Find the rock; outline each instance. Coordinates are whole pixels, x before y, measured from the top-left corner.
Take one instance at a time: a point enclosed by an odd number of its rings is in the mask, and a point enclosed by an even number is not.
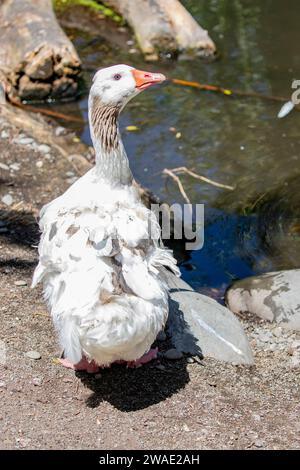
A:
[[[37,351],[31,350],[33,351],[29,351],[24,354],[29,358],[34,360],[38,360],[41,359],[41,354]]]
[[[183,356],[182,352],[174,348],[167,350],[163,355],[165,356],[163,357],[169,360],[178,360],[182,358]]]
[[[4,129],[1,133],[1,138],[3,139],[7,139],[9,137],[9,133],[5,130]]]
[[[265,445],[263,441],[259,439],[257,439],[256,441],[255,439],[254,445],[255,447],[260,448],[264,447],[264,445]]]
[[[14,171],[19,171],[21,166],[20,163],[14,163],[10,165],[10,169]]]
[[[96,373],[94,376],[95,380],[96,378],[97,380],[102,378],[102,374],[100,373]]]
[[[191,364],[195,363],[195,361],[193,357],[189,357],[185,360],[187,360],[187,363]]]
[[[292,368],[298,368],[300,365],[300,361],[299,357],[295,357],[293,356],[291,360],[291,364]]]
[[[162,329],[162,332],[161,330],[157,336],[157,341],[162,342],[166,340],[167,338],[166,334]]]
[[[40,377],[34,377],[32,381],[33,385],[37,386],[41,386],[43,381],[44,380]]]
[[[0,169],[8,171],[9,170],[9,166],[3,163],[0,163]]]
[[[50,153],[51,149],[49,145],[43,144],[42,144],[37,147],[37,149],[38,151],[44,154],[46,154]]]
[[[15,286],[19,287],[23,286],[27,286],[27,281],[23,280],[19,280],[14,282]]]
[[[167,332],[171,337],[172,343],[177,350],[190,355],[205,356],[211,357],[226,362],[233,362],[237,364],[253,364],[253,356],[249,342],[241,325],[237,318],[228,309],[221,305],[215,300],[195,292],[187,283],[168,272],[166,274],[166,281],[170,290],[170,310],[167,328]]]
[[[3,196],[2,199],[1,199],[4,204],[8,206],[12,205],[14,201],[13,197],[9,194],[7,194]]]
[[[300,268],[294,270],[269,273],[260,276],[247,278],[237,282],[226,292],[226,302],[231,311],[240,314],[247,312],[251,313],[271,322],[277,322],[282,328],[300,330],[300,300],[299,296],[300,276]],[[280,336],[279,330],[275,334]]]
[[[159,364],[155,366],[155,370],[156,369],[163,371],[166,369],[164,365],[163,364]]]
[[[36,162],[36,167],[38,168],[42,168],[43,166],[43,162],[39,160],[39,161]]]
[[[21,145],[31,145],[34,141],[32,138],[28,137],[18,137],[20,138],[16,139],[16,143],[17,143]]]
[[[55,130],[55,134],[56,136],[60,136],[66,133],[66,129],[64,127],[60,126],[58,126]]]

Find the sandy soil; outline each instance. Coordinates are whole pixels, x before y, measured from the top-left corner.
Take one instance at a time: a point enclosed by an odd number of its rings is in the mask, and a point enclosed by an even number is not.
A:
[[[41,289],[31,290],[30,284],[37,257],[36,245],[38,233],[34,215],[41,205],[61,193],[72,181],[74,170],[67,161],[52,150],[48,152],[34,141],[28,144],[22,130],[7,123],[0,117],[0,184],[0,199],[9,193],[14,199],[10,207],[1,201],[0,250],[0,309],[1,313],[0,346],[1,355],[0,392],[1,401],[0,420],[0,448],[5,449],[21,448],[66,449],[183,449],[300,448],[299,397],[299,367],[295,342],[300,335],[287,335],[277,347],[272,335],[266,341],[275,345],[271,348],[264,348],[265,342],[255,340],[264,332],[271,331],[271,327],[253,319],[247,319],[244,323],[254,346],[256,365],[252,367],[235,366],[205,359],[200,363],[189,363],[187,358],[176,362],[162,360],[135,370],[118,365],[103,371],[100,375],[76,374],[61,367],[55,360],[59,352],[52,326],[42,299]],[[31,359],[25,354],[33,350],[41,354],[39,361]],[[4,346],[6,350],[6,361],[4,361]]]

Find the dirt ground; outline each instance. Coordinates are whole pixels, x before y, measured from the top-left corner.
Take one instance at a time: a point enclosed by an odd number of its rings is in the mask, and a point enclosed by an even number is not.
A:
[[[55,359],[59,354],[54,332],[42,298],[41,288],[30,290],[31,277],[37,261],[36,245],[38,234],[35,218],[36,210],[63,191],[74,179],[74,169],[67,160],[52,149],[40,146],[43,142],[30,141],[31,135],[24,133],[22,127],[9,124],[0,116],[0,201],[4,197],[4,202],[0,202],[0,271],[1,352],[0,393],[1,400],[0,421],[0,449],[237,449],[283,449],[300,448],[299,363],[292,346],[300,336],[294,333],[278,348],[265,349],[255,338],[263,331],[269,331],[271,327],[251,318],[243,323],[250,336],[255,355],[255,366],[247,367],[221,363],[211,359],[190,363],[186,358],[176,362],[162,360],[135,370],[116,365],[98,375],[77,374],[58,365]],[[29,358],[25,353],[34,350],[42,356],[37,360]]]

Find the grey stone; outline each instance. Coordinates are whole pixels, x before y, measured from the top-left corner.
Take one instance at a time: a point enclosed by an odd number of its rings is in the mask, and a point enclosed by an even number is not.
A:
[[[42,144],[37,147],[38,151],[44,154],[46,154],[50,153],[51,149],[50,146],[49,146],[45,144]]]
[[[174,348],[171,348],[164,353],[164,357],[169,360],[178,360],[182,358],[183,356],[182,352]]]
[[[14,282],[15,286],[19,287],[23,286],[27,286],[27,281],[23,280],[19,280]]]
[[[34,360],[38,360],[41,359],[41,354],[37,351],[31,350],[33,351],[29,351],[24,354],[29,358]]]
[[[239,321],[228,309],[209,297],[200,294],[196,292],[185,282],[171,273],[166,272],[165,277],[170,291],[170,309],[167,330],[171,337],[172,343],[179,351],[192,355],[202,356],[203,355],[227,362],[233,362],[237,364],[253,364],[253,356],[249,342]]]
[[[3,163],[0,163],[0,169],[8,171],[9,170],[9,166]]]
[[[4,204],[8,206],[12,205],[14,201],[13,197],[9,194],[7,194],[3,196],[2,199],[1,199]]]
[[[7,139],[9,137],[9,133],[5,130],[2,130],[1,134],[1,138],[3,139]]]
[[[10,169],[14,171],[19,171],[21,166],[20,163],[14,163],[10,165]]]
[[[300,330],[300,298],[299,294],[300,280],[300,268],[295,270],[283,271],[265,274],[261,276],[251,277],[237,282],[227,291],[226,300],[228,307],[235,313],[241,314],[247,312],[251,313],[271,322],[277,322],[282,328]],[[279,330],[275,334],[280,336]]]
[[[16,142],[21,145],[30,145],[35,141],[32,138],[28,137],[18,137],[20,138],[16,139]]]
[[[34,377],[32,381],[33,385],[37,386],[41,386],[43,381],[43,378],[39,377]]]

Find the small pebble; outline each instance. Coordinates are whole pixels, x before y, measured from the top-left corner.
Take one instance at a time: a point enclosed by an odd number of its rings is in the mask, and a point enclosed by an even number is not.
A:
[[[3,163],[0,163],[0,169],[8,171],[9,170],[9,166]]]
[[[18,171],[20,170],[20,166],[22,166],[18,163],[14,163],[10,165],[10,169],[14,171]]]
[[[68,184],[72,184],[76,182],[78,179],[78,178],[79,177],[75,176],[71,178],[68,178],[67,180]]]
[[[41,354],[37,351],[31,350],[33,351],[29,351],[24,354],[29,358],[34,360],[38,360],[41,359]]]
[[[0,384],[0,388],[6,388],[6,383],[3,381],[1,381]]]
[[[258,439],[258,441],[257,439],[254,443],[255,447],[260,448],[264,447],[264,445],[263,441],[262,441]]]
[[[37,386],[41,386],[43,381],[44,380],[40,377],[34,377],[32,381],[33,385]]]
[[[27,137],[23,137],[16,139],[16,141],[18,144],[25,145],[29,145],[33,143],[35,141],[31,138]]]
[[[5,130],[4,129],[1,133],[1,138],[3,139],[7,139],[9,137],[9,133]]]
[[[157,341],[163,342],[164,341],[167,339],[166,333],[164,331],[160,331],[157,336]]]
[[[23,286],[27,286],[27,281],[23,280],[19,280],[14,282],[15,286],[19,286],[17,287]]]
[[[188,357],[187,359],[187,363],[191,364],[195,362],[194,358],[192,357]]]
[[[55,135],[58,136],[59,136],[65,133],[65,128],[60,126],[56,128],[55,131]]]
[[[44,154],[48,154],[51,150],[50,146],[49,146],[45,144],[42,144],[37,147],[38,151],[39,151]]]
[[[101,373],[97,373],[94,375],[95,379],[101,379],[102,378],[102,374]]]
[[[167,359],[172,360],[178,360],[182,358],[183,356],[182,352],[181,352],[174,348],[170,349],[164,353],[164,357]]]
[[[42,168],[43,166],[43,162],[39,160],[39,161],[36,162],[36,167],[38,168]]]
[[[164,365],[163,364],[159,364],[155,366],[155,368],[162,371],[166,369]]]
[[[9,194],[6,194],[6,195],[1,198],[3,199],[1,199],[4,204],[8,206],[12,205],[12,204],[14,201],[13,197]]]
[[[291,360],[291,366],[295,368],[296,368],[300,366],[300,359],[298,357],[294,357],[294,355]]]
[[[282,329],[281,327],[278,327],[274,328],[272,332],[274,336],[278,338],[279,337],[281,337],[282,333]]]

